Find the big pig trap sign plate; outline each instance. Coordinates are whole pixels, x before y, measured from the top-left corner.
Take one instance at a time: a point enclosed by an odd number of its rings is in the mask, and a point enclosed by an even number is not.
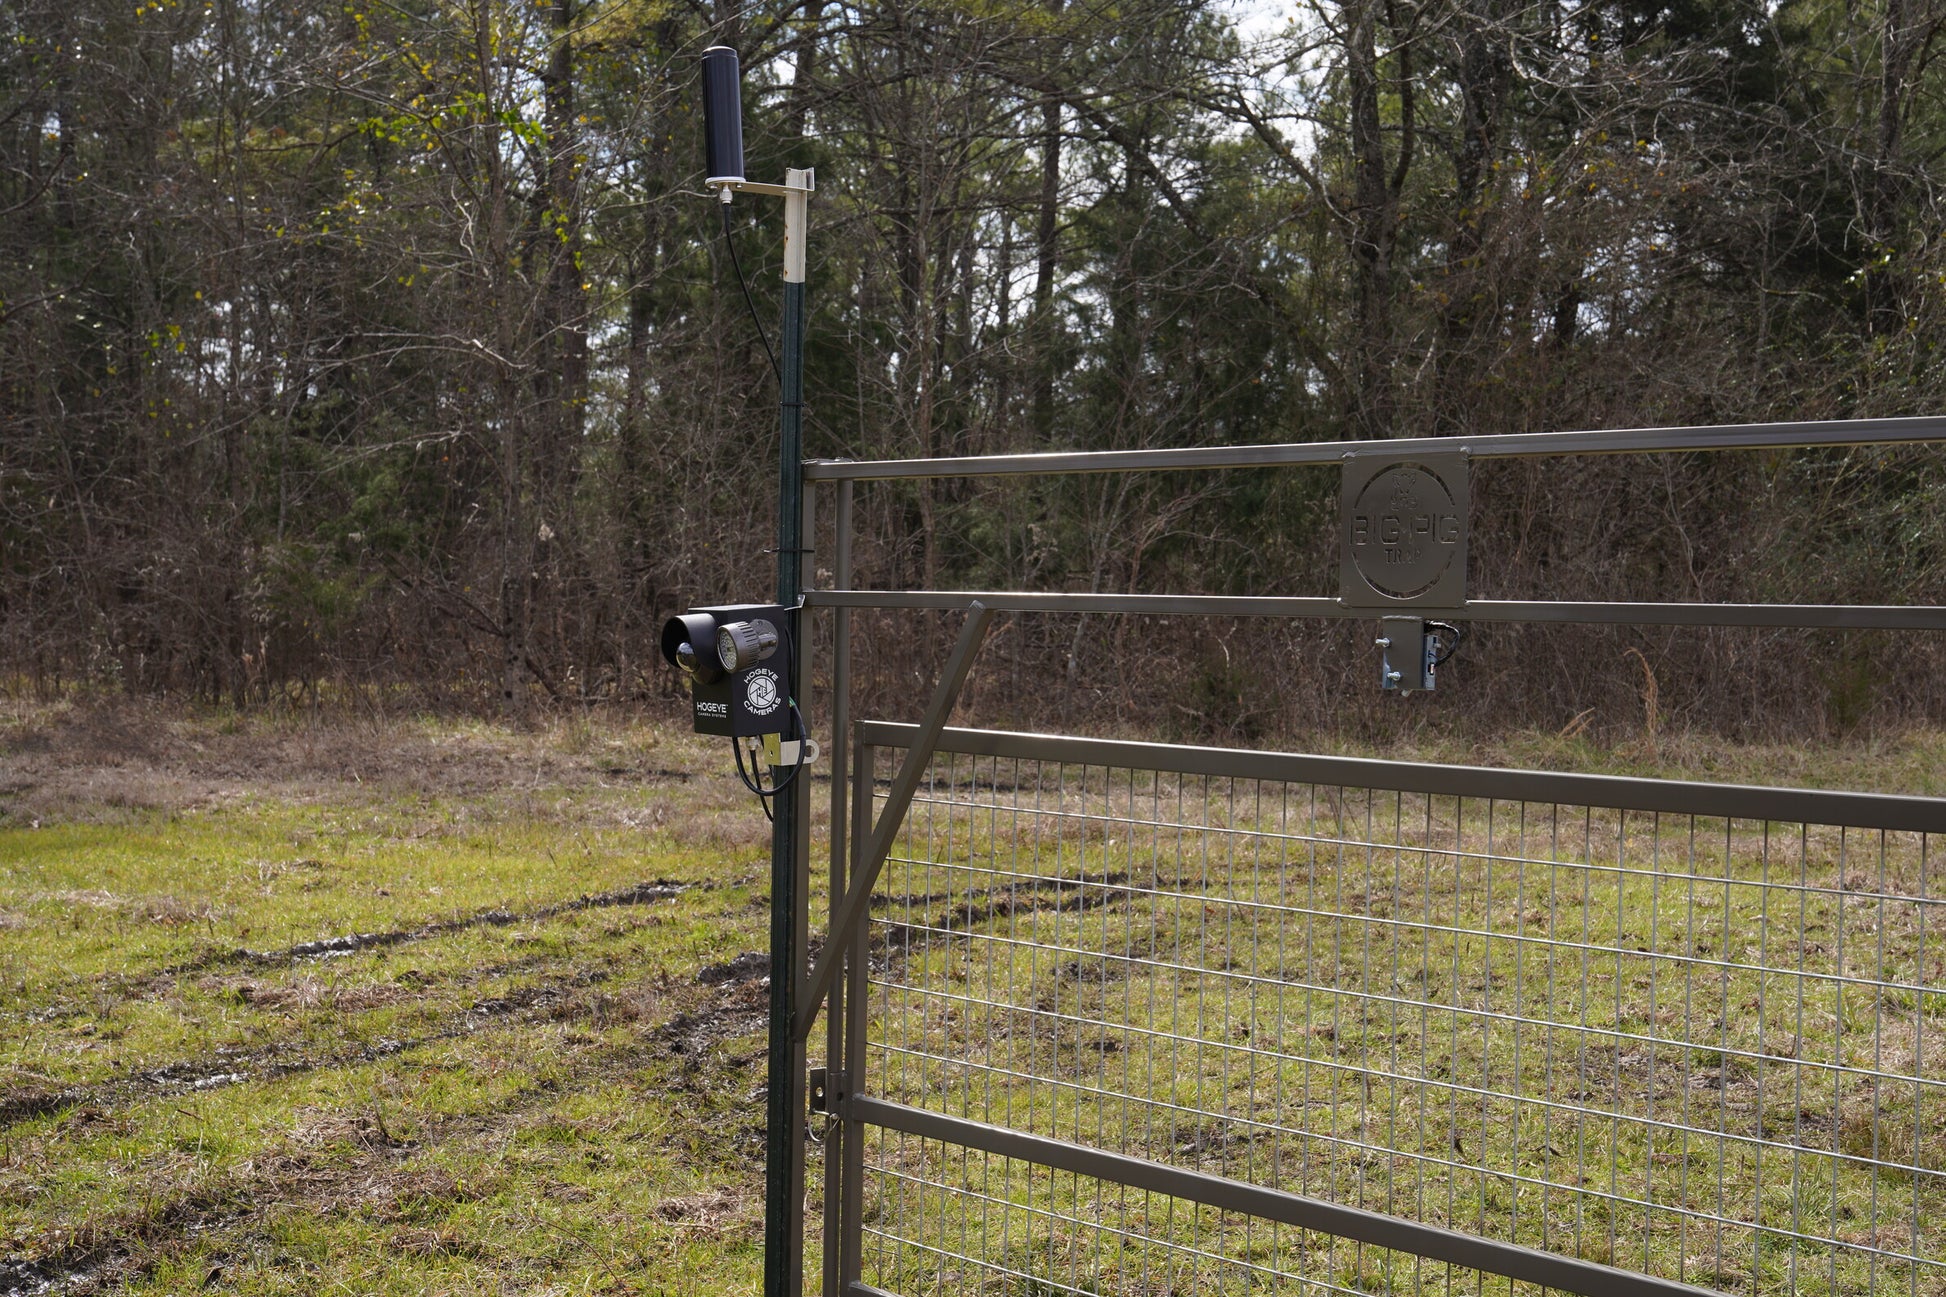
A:
[[[1343,463],[1341,494],[1341,604],[1355,608],[1461,612],[1465,606],[1469,503],[1466,454],[1456,452],[1397,458],[1376,454],[1349,455]]]

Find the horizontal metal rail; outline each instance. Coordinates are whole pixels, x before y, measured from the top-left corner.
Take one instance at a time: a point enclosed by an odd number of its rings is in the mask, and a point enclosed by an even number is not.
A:
[[[938,752],[1280,782],[1652,812],[1713,818],[1792,822],[1946,835],[1946,799],[1817,789],[1794,789],[1256,751],[953,728],[939,735]],[[861,721],[856,732],[862,745],[909,747],[919,727],[903,723]]]
[[[1946,441],[1946,416],[1886,419],[1782,422],[1759,424],[1521,433],[1458,437],[1433,437],[1160,449],[1038,453],[866,461],[810,460],[803,465],[806,480],[883,480],[986,476],[1024,476],[1076,473],[1238,469],[1331,464],[1356,454],[1381,454],[1390,458],[1462,451],[1476,458],[1517,458],[1574,455],[1846,447]]]
[[[1316,1231],[1586,1297],[1717,1297],[1715,1291],[1499,1241],[1202,1172],[1194,1171],[869,1097],[856,1096],[844,1101],[843,1115],[846,1119],[1123,1185],[1295,1227]]]
[[[1479,622],[1549,623],[1873,630],[1946,630],[1946,606],[1746,604],[1473,600],[1452,615]],[[993,611],[1372,620],[1382,614],[1382,609],[1348,607],[1335,597],[1163,595],[971,591],[828,590],[807,592],[804,603],[809,607],[961,610],[975,599]]]

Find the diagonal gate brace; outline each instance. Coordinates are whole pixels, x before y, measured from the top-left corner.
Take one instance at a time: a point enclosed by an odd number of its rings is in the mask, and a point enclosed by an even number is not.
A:
[[[865,911],[871,893],[956,702],[994,613],[977,599],[969,605],[967,619],[904,760],[894,780],[865,852],[855,867],[849,890],[834,911],[824,948],[805,985],[795,1023],[797,1039],[806,1040],[842,959],[848,936]]]

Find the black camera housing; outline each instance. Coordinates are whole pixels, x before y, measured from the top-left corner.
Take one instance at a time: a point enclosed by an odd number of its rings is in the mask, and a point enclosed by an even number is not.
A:
[[[698,733],[735,737],[790,736],[795,727],[790,715],[794,656],[788,609],[777,605],[748,604],[691,609],[666,621],[661,634],[661,649],[666,661],[684,671],[691,684],[693,729]],[[775,649],[758,661],[733,673],[723,669],[717,655],[717,633],[722,626],[751,621],[769,622],[779,637]],[[686,668],[678,653],[685,642],[693,646],[694,666]]]

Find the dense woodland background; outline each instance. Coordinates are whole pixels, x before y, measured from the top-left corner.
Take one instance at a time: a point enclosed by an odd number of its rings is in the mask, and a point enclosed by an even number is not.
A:
[[[0,8],[0,671],[16,690],[102,689],[284,705],[350,696],[482,709],[670,697],[653,630],[686,603],[764,596],[774,579],[775,385],[702,179],[697,54],[714,42],[742,51],[751,176],[814,165],[808,453],[876,457],[1946,412],[1942,0],[1362,0],[1236,9],[1197,0],[717,0],[11,0]],[[1019,617],[988,648],[976,703],[994,719],[1141,724],[1246,741],[1336,721],[1514,723],[1580,729],[1813,733],[1946,714],[1940,647],[1909,636],[1478,628],[1440,695],[1379,709],[1364,628]],[[1946,455],[1910,451],[1476,466],[1474,595],[1946,603]],[[860,490],[860,582],[896,586],[1331,593],[1335,474],[1069,478],[1004,487],[948,482]],[[779,205],[739,201],[731,231],[766,328],[775,332]],[[882,626],[865,678],[888,705],[931,673]]]

